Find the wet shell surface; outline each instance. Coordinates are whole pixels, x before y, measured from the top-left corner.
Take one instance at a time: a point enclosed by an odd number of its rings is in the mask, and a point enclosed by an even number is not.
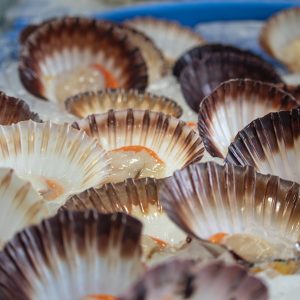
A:
[[[98,90],[104,88],[123,88],[127,89],[134,88],[141,90],[145,89],[147,85],[147,67],[139,50],[129,41],[124,32],[115,25],[109,22],[84,18],[66,17],[43,23],[30,34],[21,48],[19,68],[20,79],[27,90],[32,94],[40,98],[56,102],[62,102],[71,95],[90,90]]]
[[[274,85],[248,79],[236,79],[225,82],[215,89],[212,94],[204,98],[200,105],[198,125],[200,135],[208,152],[213,156],[225,158],[229,146],[238,132],[241,130],[253,120],[274,111],[288,110],[297,106],[295,99],[290,95],[278,88]]]
[[[81,299],[85,296],[95,294],[102,294],[115,296],[126,290],[140,275],[143,270],[140,258],[141,254],[140,242],[141,222],[125,214],[99,214],[94,211],[86,211],[84,212],[64,212],[45,220],[41,224],[30,227],[17,234],[5,247],[0,256],[0,298],[8,300],[18,300]]]
[[[283,180],[278,177],[257,173],[253,167],[240,167],[228,164],[223,166],[211,162],[200,164],[195,164],[176,172],[171,177],[163,179],[160,188],[160,200],[164,209],[172,220],[187,233],[200,239],[207,239],[213,242],[222,244],[248,261],[252,262],[291,258],[297,255],[295,244],[300,239],[300,193],[299,185],[293,182]]]
[[[300,56],[300,35],[299,31],[300,21],[300,7],[295,7],[290,9],[284,10],[270,17],[262,29],[260,39],[261,45],[267,53],[271,55],[286,65],[291,71],[296,72],[300,72],[299,54]]]
[[[37,122],[41,122],[41,120],[38,115],[38,114],[31,111],[27,103],[24,101],[20,99],[6,95],[4,92],[0,91],[0,108],[1,106],[0,115],[0,124],[3,125],[9,125],[17,123],[21,121],[30,120],[30,119]]]
[[[106,153],[96,140],[89,137],[82,131],[76,130],[67,124],[59,125],[50,122],[38,123],[31,121],[23,121],[11,126],[0,126],[0,167],[6,167],[13,168],[20,177],[30,181],[35,189],[40,193],[47,202],[50,208],[53,208],[64,201],[70,194],[77,193],[91,187],[102,183],[106,178],[108,174],[109,162],[106,156]]]
[[[216,299],[221,300],[236,299],[251,300],[255,299],[260,300],[268,300],[268,290],[264,283],[259,279],[247,273],[247,271],[238,265],[227,265],[219,261],[207,263],[198,263],[188,260],[174,260],[174,261],[163,264],[151,269],[130,289],[119,298],[121,300],[145,300],[182,299]]]
[[[42,221],[40,220],[48,215],[48,210],[45,203],[40,195],[35,191],[30,183],[19,178],[12,169],[0,168],[0,248],[18,231],[27,226]]]
[[[273,174],[285,179],[300,183],[300,162],[299,158],[300,148],[300,108],[289,111],[284,111],[275,113],[271,113],[262,118],[257,119],[252,122],[237,135],[233,143],[230,145],[226,159],[228,162],[239,165],[251,165],[255,167],[258,172],[266,174]]]
[[[122,212],[127,213],[139,219],[144,224],[143,234],[153,238],[160,246],[164,247],[166,243],[174,244],[185,240],[186,236],[174,223],[170,221],[168,217],[162,209],[158,196],[158,181],[152,178],[144,178],[139,180],[127,179],[126,181],[114,184],[107,184],[98,189],[92,188],[71,197],[61,209],[76,210],[95,209],[99,212],[104,213]]]
[[[120,182],[128,178],[137,178],[150,177],[159,178],[169,176],[176,170],[201,159],[204,151],[204,147],[200,136],[191,128],[182,121],[162,113],[148,111],[127,109],[129,110],[115,111],[111,110],[105,114],[92,115],[87,118],[73,123],[73,127],[84,130],[89,136],[97,138],[104,149],[109,151],[109,155],[112,159],[112,175],[107,182]]]
[[[168,98],[148,93],[140,92],[137,90],[132,90],[126,91],[122,89],[109,89],[102,91],[82,93],[71,97],[66,100],[65,105],[68,112],[80,118],[84,118],[91,114],[106,113],[111,109],[120,110],[132,108],[137,109],[148,110],[165,113],[178,118],[182,115],[182,108],[174,101]]]
[[[151,38],[160,49],[164,55],[167,60],[172,63],[181,55],[186,51],[191,48],[197,45],[204,43],[204,39],[187,27],[184,27],[178,23],[161,19],[158,19],[150,17],[138,17],[133,19],[125,21],[125,24],[138,30],[142,32]]]
[[[215,88],[221,83],[230,79],[245,78],[274,83],[282,82],[280,77],[276,72],[271,65],[254,55],[250,55],[248,51],[244,53],[239,53],[225,48],[221,48],[220,51],[211,52],[210,55],[206,55],[201,59],[194,59],[191,63],[187,65],[181,73],[179,79],[182,92],[188,104],[194,111],[198,112],[200,103],[204,97],[210,95]]]

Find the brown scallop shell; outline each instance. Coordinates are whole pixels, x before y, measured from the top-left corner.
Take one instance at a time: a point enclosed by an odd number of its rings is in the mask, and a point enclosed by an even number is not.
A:
[[[132,108],[137,109],[147,109],[152,111],[161,112],[179,118],[182,114],[182,108],[174,101],[168,98],[144,92],[140,92],[136,90],[132,90],[126,91],[122,89],[109,89],[105,90],[88,92],[76,95],[71,97],[66,100],[65,105],[68,112],[80,118],[84,118],[91,114],[106,113],[111,109],[120,110]]]
[[[272,56],[280,61],[288,67],[291,71],[296,72],[300,72],[299,55],[299,45],[295,45],[294,49],[290,49],[290,51],[287,51],[291,43],[299,41],[300,11],[300,7],[295,7],[280,11],[276,14],[271,16],[267,21],[262,29],[260,36],[260,42],[265,51]]]
[[[46,84],[49,76],[54,78],[58,75],[65,71],[70,71],[79,66],[85,66],[99,63],[112,72],[122,87],[126,89],[135,88],[141,90],[145,89],[147,85],[147,68],[142,56],[138,49],[127,39],[125,33],[115,25],[109,22],[90,19],[79,17],[67,17],[63,18],[58,18],[48,22],[43,23],[30,34],[22,46],[19,67],[19,73],[21,81],[27,90],[34,95],[40,98],[55,101],[53,91],[48,89]]]
[[[30,119],[37,122],[41,122],[41,120],[38,115],[38,114],[31,111],[27,103],[23,100],[6,95],[4,92],[0,91],[0,124],[3,125],[11,125],[17,123],[21,121],[30,120]]]
[[[296,100],[299,105],[300,103],[300,85],[296,85],[280,83],[276,85],[278,86],[277,87],[283,90],[293,96]]]
[[[120,148],[126,146],[142,146],[154,151],[165,164],[166,168],[165,176],[171,175],[174,171],[194,162],[201,160],[204,151],[204,147],[200,136],[191,128],[182,121],[165,114],[146,110],[135,110],[129,109],[118,111],[111,110],[105,114],[91,115],[85,119],[73,123],[73,127],[84,130],[89,136],[97,138],[104,149],[108,151]]]
[[[284,179],[291,180],[300,183],[300,162],[299,158],[300,148],[300,108],[289,111],[284,111],[275,113],[271,113],[250,123],[249,125],[239,132],[234,141],[229,147],[226,161],[238,165],[252,165],[260,172],[265,174],[269,173],[280,177]]]
[[[259,279],[247,273],[247,271],[238,265],[227,265],[219,261],[215,261],[207,263],[196,263],[190,260],[175,260],[160,265],[151,269],[144,274],[142,278],[118,299],[121,300],[151,300],[174,299],[187,299],[191,300],[206,299],[211,299],[226,300],[230,299],[257,300],[268,300],[268,291],[266,285]]]
[[[204,98],[200,105],[198,125],[200,135],[208,152],[213,156],[225,158],[229,146],[238,132],[253,120],[273,111],[287,110],[296,107],[297,103],[293,97],[274,85],[248,79],[233,79],[225,82],[215,89],[212,94]]]
[[[62,212],[51,218],[44,220],[41,224],[30,227],[17,234],[5,247],[0,254],[0,298],[8,300],[57,299],[80,299],[86,295],[93,294],[110,294],[115,296],[127,289],[140,275],[144,269],[141,262],[140,237],[142,226],[139,221],[123,213],[102,215],[90,210],[83,212]]]
[[[142,32],[153,40],[154,42],[162,52],[167,60],[172,64],[175,60],[187,50],[197,45],[205,43],[204,42],[203,38],[189,28],[183,26],[176,22],[167,20],[150,17],[138,17],[126,21],[125,24],[138,30]]]
[[[253,167],[241,167],[228,164],[221,166],[215,163],[194,164],[175,172],[173,176],[161,180],[160,193],[159,197],[164,209],[172,220],[187,233],[199,239],[207,239],[220,232],[230,234],[254,234],[273,243],[283,243],[286,251],[274,252],[274,256],[263,259],[288,258],[295,257],[294,247],[300,236],[300,186],[294,182],[286,181],[275,176],[258,174]]]
[[[201,59],[195,59],[185,67],[181,74],[179,79],[182,92],[188,104],[194,111],[198,112],[200,104],[204,97],[209,95],[221,83],[230,79],[245,78],[274,83],[282,82],[281,79],[271,65],[261,59],[246,53],[240,53],[224,49],[222,51],[216,52],[211,52],[210,55],[206,55]]]

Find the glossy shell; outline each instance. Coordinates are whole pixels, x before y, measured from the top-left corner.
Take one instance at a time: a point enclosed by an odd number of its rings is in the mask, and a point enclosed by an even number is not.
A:
[[[58,204],[63,203],[67,196],[84,190],[88,188],[102,183],[107,177],[109,170],[109,163],[105,152],[95,139],[90,138],[82,131],[75,130],[69,124],[59,125],[50,122],[38,123],[31,121],[23,121],[11,126],[0,126],[0,167],[6,167],[13,168],[19,176],[27,180],[31,181],[35,189],[39,191],[47,201],[49,208],[55,208]]]
[[[299,56],[300,34],[299,36],[300,16],[300,7],[295,7],[290,9],[284,10],[270,17],[267,21],[262,29],[261,33],[260,38],[261,45],[267,53],[271,55],[286,65],[291,71],[296,72],[300,72]]]
[[[92,92],[88,92],[76,95],[66,100],[65,105],[68,112],[80,118],[84,118],[91,114],[106,113],[111,109],[120,110],[132,108],[133,109],[147,109],[153,111],[165,113],[178,118],[182,115],[182,108],[174,101],[168,98],[162,96],[158,96],[150,93],[143,93],[136,90],[125,91],[124,89],[118,90],[109,89],[104,91]]]
[[[39,225],[30,227],[17,234],[6,246],[0,256],[0,299],[15,300],[19,299],[26,300],[38,299],[42,300],[55,299],[81,299],[88,294],[110,294],[115,296],[124,291],[139,277],[143,269],[140,259],[141,252],[140,243],[141,223],[135,219],[124,214],[111,214],[105,215],[99,214],[94,211],[87,211],[83,212],[65,212],[45,220]]]
[[[91,66],[99,65],[114,77],[117,81],[119,86],[126,89],[135,88],[141,90],[145,89],[147,85],[147,68],[145,63],[141,54],[127,38],[124,33],[116,26],[109,22],[102,21],[84,18],[67,17],[63,18],[59,18],[43,23],[28,36],[21,48],[21,53],[19,67],[20,79],[27,90],[32,94],[40,98],[58,102],[66,100],[59,97],[56,89],[58,84],[73,72],[79,68],[87,68]],[[72,94],[86,91],[86,88],[94,88],[99,89],[107,87],[105,81],[99,85],[83,87],[67,92]]]
[[[300,183],[300,162],[299,158],[300,148],[300,108],[289,111],[284,111],[276,113],[271,113],[262,118],[257,119],[252,122],[237,135],[234,142],[230,145],[226,159],[228,162],[240,165],[252,165],[260,172],[266,174],[273,174],[285,179],[294,181]]]
[[[200,239],[208,239],[218,233],[235,234],[252,234],[276,244],[284,245],[284,251],[263,258],[271,260],[277,258],[290,258],[295,256],[294,246],[300,237],[300,188],[298,184],[280,179],[279,177],[257,173],[253,167],[240,167],[227,164],[223,166],[211,162],[200,164],[195,164],[176,172],[171,177],[163,179],[160,188],[160,199],[164,209],[172,220],[187,233]]]
[[[295,99],[290,95],[273,85],[257,81],[246,79],[238,79],[225,82],[215,89],[212,94],[204,98],[200,105],[198,126],[200,134],[206,148],[212,156],[225,158],[229,146],[238,132],[255,119],[263,116],[273,111],[287,110],[297,106]]]

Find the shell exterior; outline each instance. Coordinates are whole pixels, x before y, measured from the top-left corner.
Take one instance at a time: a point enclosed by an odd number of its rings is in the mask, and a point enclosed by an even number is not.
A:
[[[204,98],[200,105],[198,126],[200,134],[206,148],[212,156],[225,158],[229,146],[238,132],[253,120],[263,116],[273,111],[287,110],[297,106],[297,104],[293,97],[274,85],[248,79],[235,79],[223,83],[214,90],[212,94]]]
[[[19,176],[28,180],[33,184],[34,188],[42,194],[47,201],[49,208],[54,207],[63,202],[71,194],[79,192],[103,182],[107,177],[109,170],[109,163],[106,157],[106,153],[96,140],[89,137],[82,131],[76,130],[67,124],[59,125],[50,122],[38,123],[31,121],[22,121],[17,124],[9,126],[0,126],[0,167],[6,167],[13,168]]]
[[[300,149],[300,108],[289,111],[284,111],[275,113],[271,113],[262,118],[258,118],[252,122],[237,135],[234,142],[230,145],[226,159],[228,162],[239,165],[252,165],[260,172],[266,174],[271,174],[276,175],[284,179],[291,180],[300,183],[300,162],[298,158]]]
[[[161,19],[158,19],[150,17],[139,17],[125,21],[125,24],[138,30],[150,37],[161,50],[169,62],[173,62],[183,53],[189,49],[197,45],[205,43],[204,42],[203,38],[189,28],[182,26],[178,23]]]
[[[300,85],[296,85],[280,83],[281,84],[277,84],[277,87],[283,90],[287,93],[288,93],[293,96],[296,100],[299,105],[300,103]]]
[[[158,196],[158,182],[152,178],[144,178],[139,180],[127,179],[126,181],[114,184],[107,184],[100,188],[96,189],[92,188],[71,197],[61,209],[76,210],[95,209],[99,212],[104,213],[122,212],[127,213],[139,219],[144,224],[144,234],[167,242],[173,244],[185,240],[186,236],[173,222],[172,223],[162,209]],[[164,231],[160,229],[164,227]]]
[[[167,62],[164,57],[160,49],[156,45],[151,38],[146,35],[140,31],[128,26],[119,24],[118,26],[128,37],[131,42],[140,50],[143,57],[146,63],[148,70],[149,83],[155,82],[168,73],[168,67]]]
[[[281,79],[272,66],[256,56],[249,55],[248,53],[240,53],[226,49],[216,52],[212,52],[201,59],[195,59],[188,65],[182,71],[179,79],[182,92],[188,104],[194,111],[198,112],[200,103],[204,97],[209,95],[218,85],[227,80],[238,78],[248,78],[256,80],[274,83],[280,83]]]
[[[164,209],[172,220],[187,233],[201,239],[208,239],[217,233],[238,234],[253,234],[276,243],[284,242],[290,248],[289,252],[281,253],[282,257],[270,257],[270,259],[281,258],[289,258],[294,255],[294,245],[300,238],[300,188],[298,184],[283,180],[275,176],[256,173],[254,167],[240,167],[228,164],[221,166],[211,162],[200,164],[194,164],[180,171],[175,172],[173,176],[162,180],[160,191],[160,199]]]
[[[162,96],[158,96],[150,93],[143,93],[136,90],[132,90],[126,91],[122,89],[108,89],[95,92],[92,91],[76,95],[66,100],[65,105],[68,112],[80,118],[84,118],[91,114],[106,113],[111,109],[120,110],[132,108],[137,109],[148,109],[152,111],[161,112],[171,115],[178,118],[182,115],[182,108],[174,101],[168,98]]]
[[[21,121],[28,120],[30,119],[37,122],[41,122],[41,120],[38,115],[38,114],[31,111],[27,103],[24,101],[20,99],[6,95],[4,92],[0,91],[0,108],[1,106],[0,115],[0,124],[3,125],[9,125],[20,122]]]
[[[2,248],[3,244],[9,240],[17,231],[32,224],[40,222],[40,220],[48,215],[48,211],[42,197],[35,191],[30,183],[19,178],[12,169],[0,168],[0,247]]]
[[[299,42],[300,36],[299,32],[300,20],[300,7],[295,7],[290,9],[284,10],[270,17],[262,29],[260,37],[260,41],[261,45],[267,53],[279,60],[286,65],[287,65],[290,70],[296,72],[300,72],[300,65],[298,61],[299,53]],[[290,46],[294,47],[289,49]],[[297,43],[293,45],[293,43]]]
[[[123,31],[113,24],[109,22],[84,18],[68,17],[63,18],[59,18],[43,23],[29,35],[22,46],[20,60],[19,69],[20,79],[27,90],[35,96],[53,101],[58,101],[55,91],[55,79],[66,72],[74,71],[77,67],[86,67],[92,64],[99,64],[111,73],[116,78],[121,87],[127,89],[134,88],[144,90],[147,85],[147,68],[142,56],[138,50],[126,37]],[[101,89],[100,85],[97,89]]]
[[[226,265],[219,261],[215,261],[203,264],[188,260],[174,260],[174,261],[162,264],[148,271],[132,288],[119,298],[121,300],[139,300],[186,299],[196,300],[197,299],[216,299],[221,300],[236,299],[251,300],[255,299],[260,300],[264,300],[268,299],[268,290],[264,283],[259,279],[247,273],[247,271],[238,265]]]
[[[99,214],[94,211],[87,211],[83,212],[64,212],[45,220],[41,224],[30,227],[17,234],[5,247],[0,256],[1,267],[0,272],[0,299],[15,300],[20,299],[25,300],[74,299],[81,299],[88,294],[107,294],[116,295],[127,289],[130,284],[136,280],[143,270],[140,258],[141,254],[140,244],[141,222],[125,214]]]
[[[203,155],[204,149],[202,141],[196,132],[182,121],[162,113],[148,111],[127,109],[129,110],[116,111],[112,110],[105,114],[92,115],[73,124],[74,128],[83,129],[90,137],[96,137],[105,150],[109,151],[126,146],[136,145],[145,147],[154,151],[166,166],[166,171],[163,176],[169,176],[176,170],[201,159]]]

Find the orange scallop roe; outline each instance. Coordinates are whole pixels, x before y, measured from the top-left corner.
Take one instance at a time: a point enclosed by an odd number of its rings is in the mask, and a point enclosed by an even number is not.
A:
[[[48,188],[45,192],[42,192],[42,196],[47,200],[53,200],[57,198],[63,194],[64,192],[64,187],[60,184],[57,182],[53,180],[47,179],[45,179],[45,182]]]
[[[211,242],[217,244],[221,244],[224,237],[228,235],[225,233],[218,233],[216,234],[215,234],[209,238],[207,239]]]
[[[84,300],[116,300],[117,298],[110,295],[100,294],[98,295],[90,295],[84,298]]]
[[[166,247],[167,245],[168,244],[164,241],[160,239],[155,237],[149,236],[157,245],[158,247],[162,249]]]
[[[186,125],[190,127],[196,131],[197,129],[197,122],[186,122]]]
[[[93,64],[92,67],[101,73],[105,80],[105,84],[106,88],[119,88],[120,86],[119,82],[117,80],[106,68],[99,64]]]
[[[152,150],[146,147],[138,145],[134,145],[130,146],[125,146],[115,149],[111,150],[111,152],[127,151],[128,153],[129,151],[136,152],[141,152],[143,151],[147,153],[157,161],[162,164],[164,164],[164,163],[156,153]]]

